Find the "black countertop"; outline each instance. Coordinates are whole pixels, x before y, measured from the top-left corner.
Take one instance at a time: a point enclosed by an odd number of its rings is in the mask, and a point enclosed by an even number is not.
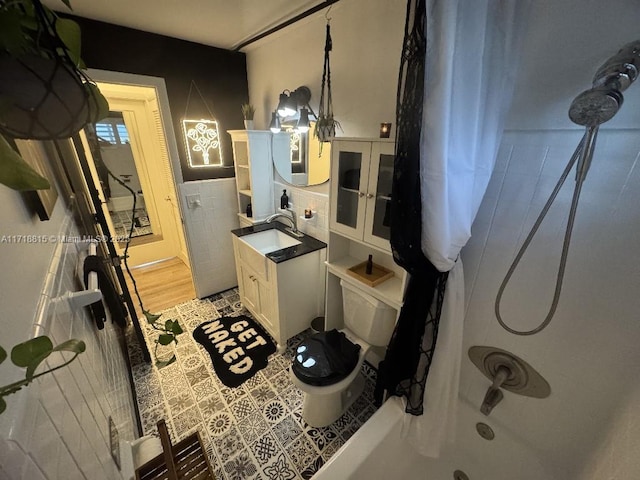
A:
[[[306,234],[299,238],[292,235],[286,230],[286,226],[280,222],[274,221],[271,223],[263,223],[254,225],[250,227],[239,228],[231,231],[231,233],[239,237],[271,229],[277,229],[297,240],[301,242],[297,245],[268,253],[264,256],[275,263],[280,263],[327,247],[327,244]]]

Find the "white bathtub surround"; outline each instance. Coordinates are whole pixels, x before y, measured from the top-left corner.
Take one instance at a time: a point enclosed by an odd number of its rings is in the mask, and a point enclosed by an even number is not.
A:
[[[426,20],[427,50],[425,64],[425,86],[421,142],[422,250],[435,267],[442,272],[451,271],[446,290],[436,350],[425,388],[425,407],[423,415],[405,420],[404,431],[420,454],[437,457],[444,441],[453,440],[455,428],[455,409],[462,352],[462,326],[464,315],[464,285],[462,265],[455,267],[461,249],[471,236],[471,227],[491,176],[514,87],[515,74],[524,36],[529,2],[485,0],[480,2],[468,0],[449,2],[428,0]]]
[[[458,405],[459,419],[456,429],[456,443],[444,446],[438,459],[424,457],[408,446],[401,433],[401,417],[405,416],[402,399],[394,397],[387,401],[355,435],[313,476],[313,480],[349,479],[440,480],[453,478],[453,472],[459,470],[466,473],[471,480],[561,480],[549,472],[544,457],[539,456],[526,443],[507,428],[489,422],[495,434],[494,440],[488,441],[480,437],[476,430],[476,423],[487,421],[474,405],[461,400]]]
[[[33,384],[6,398],[8,406],[0,418],[0,478],[39,480],[68,479],[124,479],[110,454],[109,417],[114,420],[121,440],[132,440],[136,437],[135,413],[127,366],[123,351],[123,334],[120,328],[109,320],[99,332],[84,307],[73,311],[67,297],[68,293],[80,290],[76,272],[77,263],[87,246],[83,243],[61,243],[60,239],[79,235],[70,215],[61,204],[57,206],[61,209],[57,212],[60,228],[46,245],[26,244],[16,246],[16,253],[34,254],[44,246],[54,246],[39,299],[29,299],[38,305],[30,328],[32,336],[48,335],[56,346],[72,337],[86,342],[86,351],[68,366],[39,378]],[[60,363],[53,356],[44,363],[50,369]],[[3,347],[7,348],[11,346],[8,340],[2,340]],[[2,365],[3,372],[12,370],[6,363]]]

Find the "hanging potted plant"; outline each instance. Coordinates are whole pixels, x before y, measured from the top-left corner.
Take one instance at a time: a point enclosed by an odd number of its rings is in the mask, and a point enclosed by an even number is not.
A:
[[[339,122],[334,118],[332,104],[331,82],[330,59],[330,52],[332,49],[332,39],[330,33],[330,23],[326,24],[325,52],[321,88],[320,102],[318,116],[314,131],[314,135],[321,143],[326,142],[330,142],[336,133],[336,127],[341,129]],[[319,147],[322,149],[322,145]]]
[[[80,28],[74,20],[60,18],[38,0],[12,0],[0,2],[0,138],[0,182],[16,190],[45,189],[49,187],[48,182],[27,165],[11,147],[5,137],[16,139],[51,140],[68,138],[90,123],[94,123],[108,114],[108,104],[94,83],[82,70],[84,65],[80,57]],[[61,1],[70,8],[69,0]]]
[[[244,120],[245,129],[250,130],[254,128],[253,122],[255,111],[255,109],[253,105],[246,103],[241,105],[241,108]]]

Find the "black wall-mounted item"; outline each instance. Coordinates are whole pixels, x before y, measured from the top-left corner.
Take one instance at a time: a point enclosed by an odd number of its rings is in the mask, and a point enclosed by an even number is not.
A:
[[[240,106],[248,100],[248,89],[245,54],[97,21],[79,17],[71,17],[79,23],[82,31],[82,57],[89,68],[161,77],[165,80],[182,169],[184,181],[229,177],[234,176],[231,139],[225,131],[244,128]],[[209,107],[215,115],[219,125],[225,167],[190,169],[188,164],[181,124],[187,103],[191,81],[196,82]],[[189,104],[189,115],[208,119],[210,115],[202,102]]]

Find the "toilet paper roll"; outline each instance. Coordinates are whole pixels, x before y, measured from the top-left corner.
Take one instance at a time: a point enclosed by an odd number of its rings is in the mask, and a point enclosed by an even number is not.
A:
[[[136,445],[133,454],[134,465],[136,469],[143,465],[155,457],[163,452],[162,445],[160,439],[156,437],[147,437]]]

